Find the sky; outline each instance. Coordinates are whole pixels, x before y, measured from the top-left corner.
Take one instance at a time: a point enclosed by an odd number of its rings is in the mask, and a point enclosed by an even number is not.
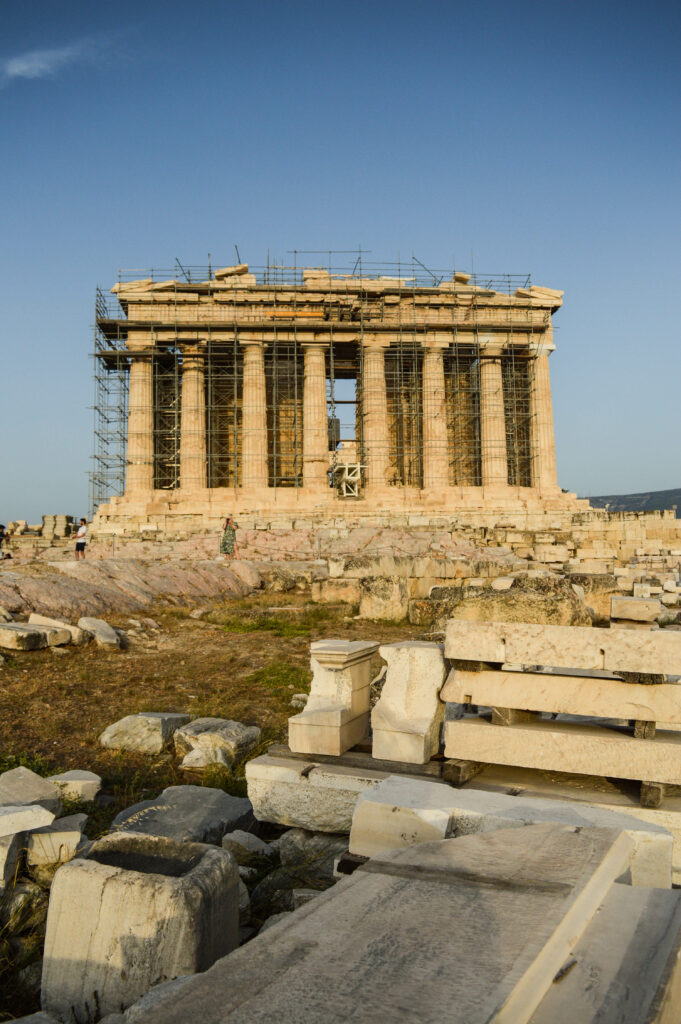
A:
[[[677,311],[681,175],[681,5],[667,0],[551,3],[382,2],[203,2],[0,0],[0,297],[2,352],[0,371],[0,522],[22,517],[36,523],[44,513],[86,514],[93,441],[92,325],[95,287],[115,284],[119,268],[172,267],[173,263],[227,265],[237,244],[241,259],[256,265],[294,250],[365,249],[385,262],[414,255],[428,265],[487,273],[531,274],[534,283],[565,290],[564,305],[554,319],[557,349],[551,358],[559,482],[583,495],[677,488],[681,483],[678,431],[681,358]]]

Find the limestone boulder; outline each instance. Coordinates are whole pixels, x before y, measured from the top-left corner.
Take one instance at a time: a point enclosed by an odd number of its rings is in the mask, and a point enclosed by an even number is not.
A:
[[[0,648],[11,650],[32,650],[44,648],[48,645],[47,635],[45,630],[17,623],[2,622],[0,626]]]
[[[617,594],[621,592],[617,579],[612,573],[570,573],[569,581],[582,588],[584,600],[587,606],[594,611],[594,622],[601,625],[607,624],[610,618],[610,600],[613,594]]]
[[[183,758],[181,768],[203,768],[213,764],[223,764],[229,766],[246,758],[261,742],[262,732],[258,726],[248,726],[236,721],[207,717],[196,719],[181,726],[174,734],[174,744],[177,755]]]
[[[190,720],[190,715],[178,713],[152,712],[143,712],[138,714],[127,716],[106,728],[99,738],[99,743],[109,749],[130,751],[151,754],[158,754],[169,746],[176,731]]]
[[[224,835],[222,841],[222,847],[230,852],[235,858],[238,864],[247,866],[264,857],[271,858],[276,856],[278,850],[272,849],[269,844],[252,833],[237,829]]]
[[[287,830],[280,838],[279,850],[282,867],[294,877],[299,885],[315,885],[321,882],[330,883],[334,877],[334,863],[336,858],[348,850],[348,835],[321,833],[298,828]]]
[[[184,842],[220,843],[226,832],[249,827],[253,821],[252,805],[248,799],[230,796],[222,790],[198,786],[175,786],[166,788],[157,799],[142,801],[119,813],[113,821],[113,828],[119,831],[134,832],[165,837]]]
[[[86,616],[80,618],[78,622],[78,628],[91,634],[94,638],[97,646],[111,649],[115,648],[117,649],[121,648],[122,644],[121,638],[118,632],[105,621],[94,617]]]
[[[409,584],[407,578],[396,576],[370,576],[360,580],[360,590],[359,613],[360,617],[373,620],[385,620],[399,622],[403,621],[407,616],[409,604]]]

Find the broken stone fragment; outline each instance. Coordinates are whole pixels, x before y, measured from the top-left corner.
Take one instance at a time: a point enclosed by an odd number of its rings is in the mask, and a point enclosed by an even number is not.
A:
[[[55,785],[24,766],[0,774],[0,810],[2,805],[40,804],[55,815],[61,813],[61,803],[59,791]]]
[[[235,721],[216,718],[198,718],[176,730],[174,737],[175,749],[178,755],[184,758],[181,768],[202,768],[214,763],[230,765],[242,760],[260,743],[262,734],[258,726],[247,726]]]
[[[81,628],[60,620],[51,618],[35,613],[31,613],[28,620],[29,624],[41,627],[51,627],[60,631],[68,631],[70,638],[70,642],[77,645],[82,645],[88,643],[92,638],[92,633]]]
[[[16,623],[0,623],[0,648],[11,650],[32,650],[44,648],[48,644],[46,631]]]
[[[0,839],[47,825],[53,821],[55,816],[52,812],[39,805],[6,805],[0,806]]]
[[[239,828],[248,828],[253,822],[252,806],[248,799],[233,797],[218,789],[191,785],[169,787],[155,800],[142,801],[121,812],[113,821],[113,828],[119,830],[161,836],[177,840],[219,844],[226,832]]]
[[[5,888],[11,884],[15,878],[20,855],[24,845],[24,834],[21,832],[3,836],[0,839],[0,897]]]
[[[71,770],[60,774],[48,777],[47,781],[53,783],[59,790],[63,798],[76,801],[89,802],[93,801],[101,790],[102,780],[96,773],[85,770]]]
[[[78,627],[82,630],[86,631],[93,635],[97,645],[106,648],[121,648],[121,638],[116,630],[103,620],[93,617],[81,617],[78,622]]]
[[[83,829],[87,820],[87,814],[76,814],[66,817],[57,819],[49,825],[33,831],[28,837],[26,854],[28,871],[40,884],[49,884],[57,868],[75,857],[82,839]]]
[[[159,753],[169,746],[174,733],[190,719],[189,715],[179,713],[144,712],[134,715],[129,715],[106,728],[99,738],[99,743],[108,749],[123,750],[152,754]]]
[[[278,851],[272,848],[269,844],[252,833],[237,829],[224,835],[222,841],[222,847],[232,853],[239,865],[247,865],[259,857],[274,857]]]

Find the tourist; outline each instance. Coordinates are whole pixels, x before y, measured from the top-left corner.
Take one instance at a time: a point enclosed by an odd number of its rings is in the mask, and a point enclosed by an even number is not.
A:
[[[239,558],[238,550],[236,544],[236,531],[237,527],[231,515],[227,515],[222,525],[223,531],[220,546],[220,554],[226,556],[228,560],[233,556]]]
[[[0,560],[12,557],[7,552],[3,552],[3,546],[6,542],[8,538],[8,535],[6,531],[6,527],[4,524],[0,524]]]
[[[76,534],[75,557],[77,561],[80,558],[84,560],[85,558],[85,553],[87,533],[87,524],[85,518],[81,518],[79,527]]]

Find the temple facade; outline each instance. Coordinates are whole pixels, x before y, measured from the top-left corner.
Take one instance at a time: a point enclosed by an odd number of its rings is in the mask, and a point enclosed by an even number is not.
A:
[[[443,276],[367,274],[364,270],[341,274],[317,268],[269,268],[259,273],[242,264],[203,273],[204,280],[139,278],[114,285],[114,300],[98,299],[96,360],[101,378],[118,380],[120,426],[116,459],[100,447],[99,466],[109,470],[108,493],[99,494],[98,521],[111,525],[131,518],[180,517],[200,529],[225,511],[343,514],[400,510],[440,512],[481,509],[577,508],[576,496],[563,492],[557,482],[549,361],[554,347],[552,317],[562,304],[562,292],[510,278],[481,280],[459,272]],[[111,484],[111,467],[117,459],[118,477]]]

